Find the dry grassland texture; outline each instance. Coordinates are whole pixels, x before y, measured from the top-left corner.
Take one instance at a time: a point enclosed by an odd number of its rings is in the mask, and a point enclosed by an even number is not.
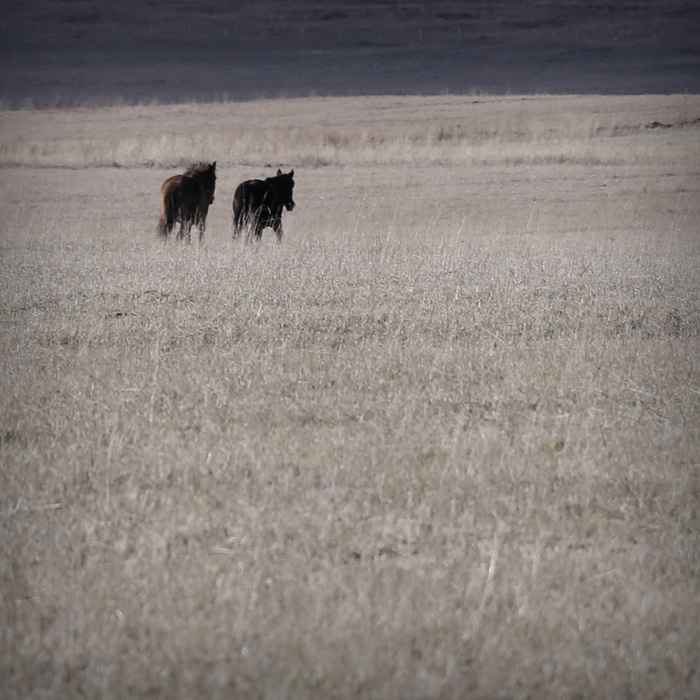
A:
[[[700,462],[700,99],[696,96],[618,98],[436,98],[311,99],[233,104],[0,112],[0,173],[0,692],[3,697],[480,698],[693,698],[699,695],[698,467]],[[156,241],[159,184],[192,160],[218,160],[217,192],[202,246]],[[270,174],[295,167],[297,209],[284,214],[285,238],[279,246],[268,229],[260,246],[231,241],[232,189],[243,179]]]

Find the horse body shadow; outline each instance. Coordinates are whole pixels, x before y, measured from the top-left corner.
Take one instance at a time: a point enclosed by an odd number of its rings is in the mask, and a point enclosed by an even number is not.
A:
[[[203,238],[209,205],[213,204],[216,179],[216,161],[210,164],[201,162],[193,165],[185,173],[168,178],[161,187],[160,217],[157,227],[157,233],[165,241],[178,221],[181,225],[176,238],[190,242],[192,225],[199,229],[199,241]]]
[[[235,191],[233,201],[233,237],[237,238],[243,229],[247,230],[246,240],[250,241],[253,237],[259,241],[262,237],[263,228],[270,227],[275,231],[279,242],[283,237],[282,218],[283,209],[290,211],[296,206],[293,200],[294,177],[294,171],[284,174],[278,169],[276,176],[267,178],[263,180],[258,179],[245,181],[238,185]]]

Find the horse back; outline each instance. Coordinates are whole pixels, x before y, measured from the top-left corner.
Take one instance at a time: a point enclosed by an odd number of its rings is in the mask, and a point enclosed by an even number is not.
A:
[[[175,187],[177,186],[180,181],[182,177],[181,175],[177,175],[170,177],[164,181],[161,187],[161,199],[164,199],[167,194]]]
[[[239,184],[234,193],[233,208],[235,213],[240,213],[244,211],[251,212],[259,210],[266,202],[269,197],[269,187],[265,181],[261,180],[248,180]]]

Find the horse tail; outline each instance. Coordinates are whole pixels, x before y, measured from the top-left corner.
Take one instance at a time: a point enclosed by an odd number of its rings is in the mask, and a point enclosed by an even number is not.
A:
[[[245,209],[245,188],[242,182],[235,191],[233,202],[233,235],[235,239],[238,236],[245,225],[245,220],[246,216]]]
[[[205,233],[206,219],[210,202],[210,195],[203,186],[200,185],[201,192],[199,204],[196,209],[196,221],[199,232],[199,241],[201,242]]]
[[[173,190],[173,186],[169,186],[162,195],[160,217],[157,228],[157,234],[164,239],[167,239],[175,224],[177,215],[177,205]]]

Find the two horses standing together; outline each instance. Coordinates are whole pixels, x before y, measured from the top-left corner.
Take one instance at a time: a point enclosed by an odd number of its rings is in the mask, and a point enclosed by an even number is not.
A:
[[[176,237],[190,242],[192,225],[198,227],[200,243],[204,234],[206,218],[209,207],[213,202],[216,182],[216,161],[210,164],[202,162],[195,164],[182,174],[168,178],[161,187],[160,219],[157,228],[158,233],[165,241],[177,222],[181,227]],[[293,199],[294,171],[285,174],[278,170],[276,176],[260,180],[247,180],[236,187],[233,200],[233,234],[236,239],[243,229],[247,229],[247,241],[253,236],[257,239],[261,239],[264,227],[272,227],[278,239],[282,240],[282,209],[292,210],[295,205]]]

